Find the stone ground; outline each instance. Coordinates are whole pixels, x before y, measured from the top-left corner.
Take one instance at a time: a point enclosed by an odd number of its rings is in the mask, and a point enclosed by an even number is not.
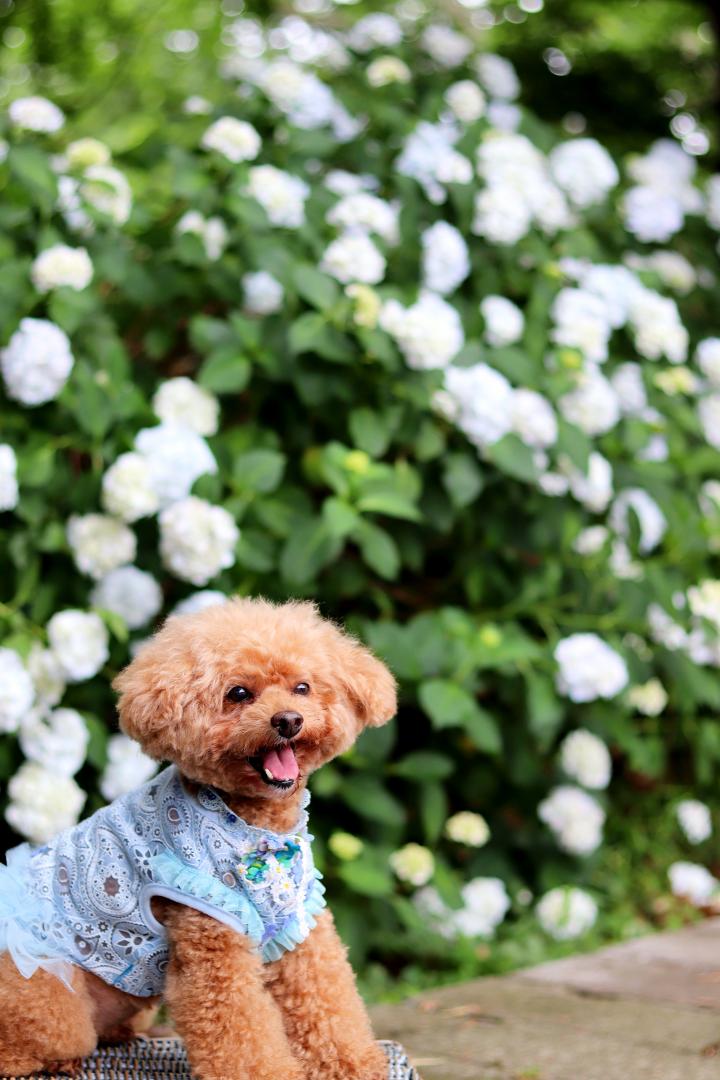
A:
[[[375,1006],[372,1014],[378,1036],[403,1042],[424,1080],[711,1080],[720,1080],[720,922],[719,918],[677,932],[655,935],[585,955],[557,961],[505,977],[486,978],[420,995],[400,1004]]]

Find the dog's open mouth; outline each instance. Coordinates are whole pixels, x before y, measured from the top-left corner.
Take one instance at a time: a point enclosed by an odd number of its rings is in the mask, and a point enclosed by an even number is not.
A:
[[[291,788],[299,776],[299,768],[294,748],[291,744],[287,743],[279,747],[274,747],[249,758],[249,762],[267,784],[280,788]]]

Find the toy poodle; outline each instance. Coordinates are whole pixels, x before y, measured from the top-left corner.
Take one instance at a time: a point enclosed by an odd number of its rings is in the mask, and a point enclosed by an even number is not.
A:
[[[164,999],[185,1042],[194,1076],[208,1080],[382,1080],[387,1069],[325,901],[319,872],[314,868],[307,824],[307,778],[319,766],[347,750],[365,727],[383,724],[396,713],[395,682],[386,667],[358,642],[321,617],[311,603],[237,599],[195,614],[171,617],[116,680],[121,728],[157,760],[172,763],[153,779],[39,848],[15,847],[0,873],[0,1074],[25,1075],[41,1070],[69,1071],[101,1041],[131,1037],[137,1017]]]

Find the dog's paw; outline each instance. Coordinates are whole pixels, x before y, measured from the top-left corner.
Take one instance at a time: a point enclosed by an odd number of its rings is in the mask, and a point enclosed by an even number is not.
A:
[[[387,1080],[388,1070],[387,1058],[381,1047],[373,1044],[358,1051],[358,1048],[340,1047],[336,1048],[337,1056],[331,1065],[325,1060],[318,1059],[309,1068],[306,1075],[307,1080]]]
[[[45,1071],[51,1074],[57,1073],[72,1078],[78,1078],[82,1076],[83,1070],[83,1058],[74,1058],[60,1061],[53,1061],[45,1065]]]

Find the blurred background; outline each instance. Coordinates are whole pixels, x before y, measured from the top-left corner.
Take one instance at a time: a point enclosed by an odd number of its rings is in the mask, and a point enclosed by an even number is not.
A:
[[[686,0],[554,0],[269,4],[68,0],[0,0],[0,208],[2,389],[0,393],[0,762],[4,844],[42,841],[150,776],[157,766],[117,732],[110,680],[161,618],[241,593],[314,598],[386,659],[401,683],[401,715],[313,779],[313,829],[332,904],[367,993],[379,999],[697,920],[718,909],[717,774],[720,761],[720,340],[717,271],[720,206],[717,5]]]

